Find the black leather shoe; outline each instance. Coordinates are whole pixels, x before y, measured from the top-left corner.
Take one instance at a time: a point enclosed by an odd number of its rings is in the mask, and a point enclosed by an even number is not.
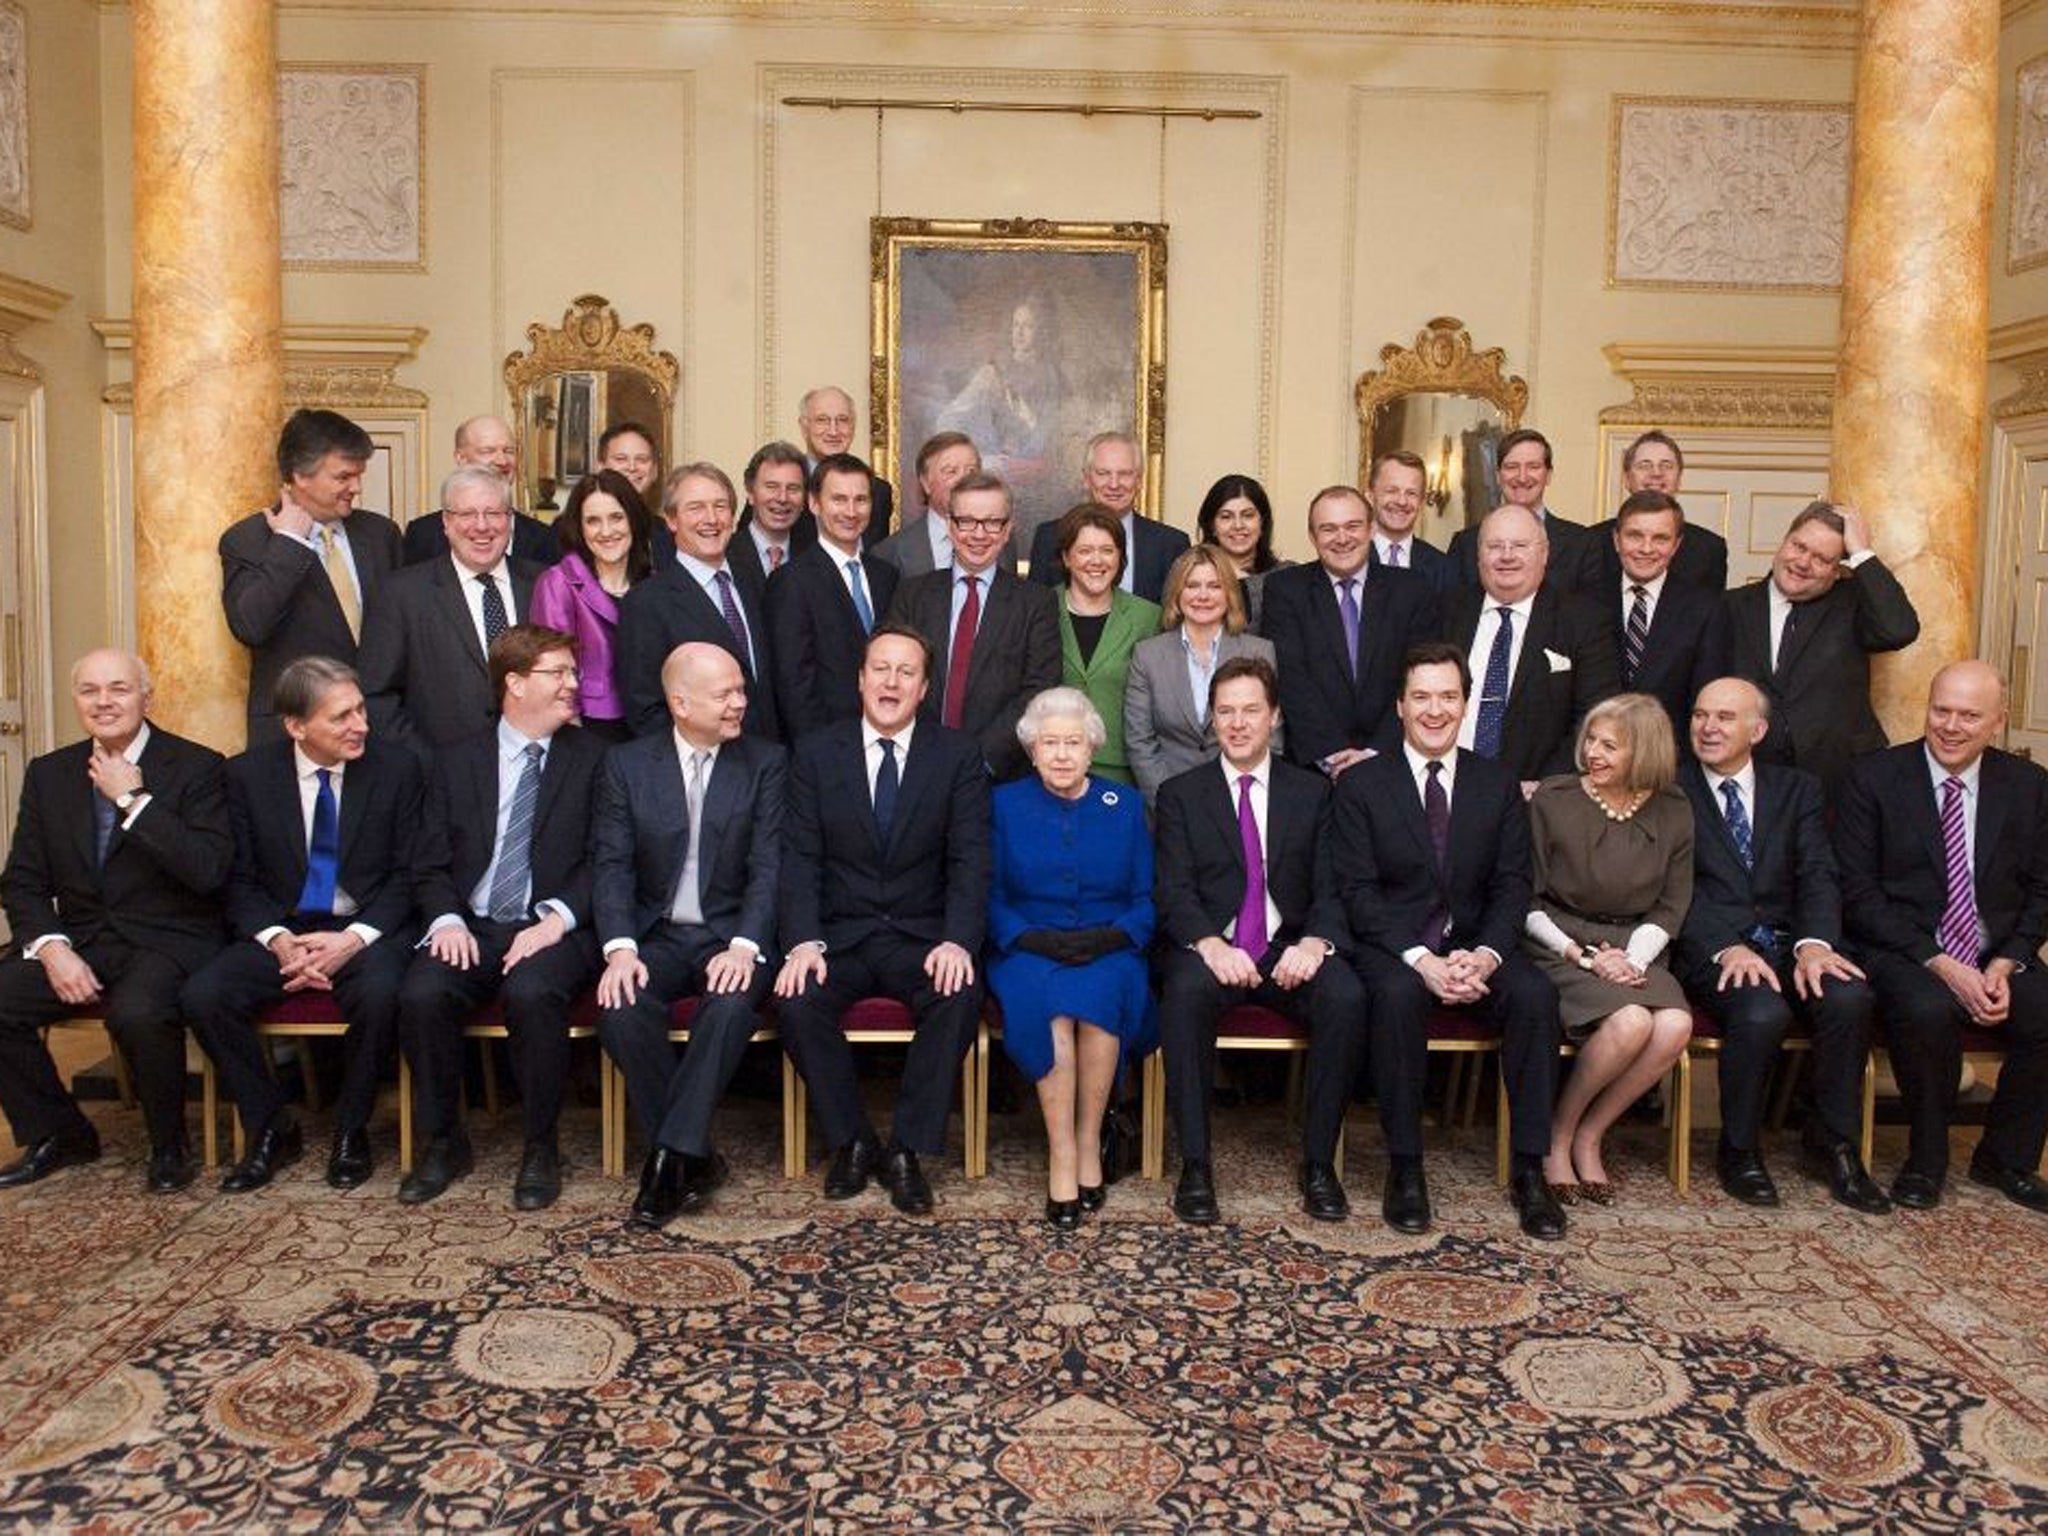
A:
[[[891,1202],[897,1210],[906,1214],[919,1215],[931,1213],[934,1204],[932,1192],[915,1152],[899,1144],[891,1144],[884,1156],[879,1175],[890,1191]]]
[[[1721,1186],[1728,1195],[1740,1202],[1754,1207],[1771,1208],[1779,1206],[1781,1197],[1757,1150],[1723,1148],[1717,1158],[1717,1169]]]
[[[855,1197],[865,1190],[880,1161],[881,1150],[879,1144],[868,1136],[862,1136],[838,1148],[827,1172],[823,1193],[827,1200],[843,1200]]]
[[[1070,1232],[1079,1229],[1082,1224],[1082,1202],[1079,1198],[1063,1201],[1050,1198],[1046,1200],[1045,1211],[1046,1221],[1056,1230]]]
[[[1303,1162],[1298,1169],[1297,1186],[1302,1196],[1302,1208],[1313,1220],[1337,1223],[1347,1218],[1349,1209],[1347,1197],[1333,1166],[1326,1162]]]
[[[1384,1180],[1382,1209],[1383,1219],[1389,1227],[1404,1234],[1419,1235],[1428,1232],[1432,1215],[1423,1168],[1419,1158],[1401,1158],[1390,1163]]]
[[[559,1196],[561,1185],[560,1158],[557,1145],[552,1139],[527,1141],[513,1188],[513,1202],[516,1210],[529,1211],[544,1209],[553,1205]]]
[[[267,1124],[243,1159],[222,1181],[220,1187],[223,1192],[238,1193],[251,1191],[269,1184],[277,1172],[299,1159],[304,1150],[303,1135],[297,1122],[284,1115],[277,1115]]]
[[[46,1137],[28,1147],[19,1158],[0,1171],[0,1188],[20,1187],[36,1182],[66,1167],[83,1165],[97,1160],[102,1153],[97,1133],[89,1129],[85,1133]]]
[[[1086,1212],[1092,1213],[1101,1210],[1106,1202],[1106,1185],[1108,1181],[1105,1176],[1105,1183],[1097,1186],[1078,1185],[1078,1198],[1081,1208]]]
[[[683,1155],[678,1212],[689,1212],[699,1210],[708,1203],[712,1194],[725,1183],[729,1175],[729,1165],[722,1155],[714,1151],[703,1157]]]
[[[1972,1158],[1968,1171],[1971,1181],[1993,1189],[2012,1201],[2034,1211],[2048,1213],[2048,1184],[2033,1174],[2006,1167],[1981,1155]]]
[[[1172,1204],[1175,1214],[1182,1221],[1197,1225],[1213,1225],[1220,1219],[1210,1163],[1206,1160],[1184,1160]]]
[[[198,1168],[186,1144],[181,1141],[169,1145],[153,1147],[147,1168],[146,1187],[153,1194],[175,1193],[189,1187],[196,1179]]]
[[[433,1138],[414,1169],[402,1179],[398,1192],[399,1202],[409,1205],[419,1205],[438,1198],[456,1181],[472,1171],[474,1164],[473,1151],[466,1135]],[[330,1183],[334,1177],[330,1164]]]
[[[367,1130],[362,1129],[336,1133],[326,1172],[326,1181],[331,1187],[342,1190],[353,1189],[368,1181],[375,1169]]]
[[[638,1191],[629,1212],[628,1225],[640,1230],[658,1231],[676,1216],[681,1209],[684,1159],[682,1155],[658,1144],[649,1154],[644,1164]]]
[[[1895,1177],[1891,1190],[1891,1200],[1898,1206],[1916,1210],[1933,1209],[1939,1205],[1942,1195],[1942,1181],[1934,1176],[1908,1169],[1902,1171]]]
[[[1510,1187],[1511,1201],[1519,1215],[1521,1231],[1536,1240],[1553,1241],[1564,1237],[1567,1225],[1564,1211],[1553,1196],[1539,1165],[1515,1171],[1511,1176]]]
[[[1827,1184],[1831,1196],[1836,1202],[1864,1214],[1881,1215],[1891,1212],[1892,1202],[1869,1175],[1854,1147],[1844,1142],[1830,1148],[1808,1147],[1806,1153],[1807,1162]]]

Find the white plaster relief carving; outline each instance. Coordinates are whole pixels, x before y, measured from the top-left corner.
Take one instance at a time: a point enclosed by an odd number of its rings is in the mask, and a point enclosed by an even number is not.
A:
[[[11,2],[0,5],[0,223],[26,230],[31,224],[27,58],[28,46],[26,14]]]
[[[2008,270],[2014,272],[2048,262],[2048,54],[2023,64],[2016,74],[2013,170],[2008,247]]]
[[[1617,285],[1810,291],[1839,287],[1845,239],[1851,118],[1847,108],[1786,103],[1616,100],[1610,205],[1610,278]]]
[[[420,70],[334,70],[287,67],[279,71],[281,114],[281,216],[284,259],[291,265],[422,270],[424,266],[422,116],[422,78]]]

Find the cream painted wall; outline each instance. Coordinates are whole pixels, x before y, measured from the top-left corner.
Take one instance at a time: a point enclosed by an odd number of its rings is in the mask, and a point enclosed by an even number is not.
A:
[[[441,14],[425,3],[366,16],[286,9],[280,47],[286,61],[419,63],[426,67],[428,271],[420,275],[288,274],[285,293],[291,323],[419,323],[431,334],[401,380],[430,394],[435,451],[463,415],[504,404],[499,368],[530,320],[556,321],[574,293],[603,292],[683,360],[678,450],[737,467],[765,436],[793,434],[795,401],[806,385],[833,379],[867,396],[868,220],[878,206],[874,116],[781,108],[786,92],[1249,105],[1267,114],[1259,123],[1172,124],[1162,169],[1156,120],[891,114],[885,127],[878,207],[893,215],[1158,219],[1171,224],[1166,512],[1184,525],[1211,478],[1230,469],[1263,473],[1283,513],[1285,545],[1301,548],[1299,510],[1314,489],[1353,474],[1352,383],[1387,341],[1408,342],[1431,316],[1457,314],[1533,384],[1530,417],[1558,446],[1557,507],[1593,519],[1599,408],[1628,397],[1599,350],[1611,340],[1828,344],[1836,327],[1835,299],[1611,290],[1604,284],[1610,99],[1614,93],[1846,100],[1852,65],[1846,50],[1638,42],[1327,36],[1218,23],[1213,30],[1118,30],[1085,20],[998,33],[955,20],[921,29],[814,19],[801,24],[641,15]],[[105,159],[105,299],[93,312],[127,315],[129,163],[120,147]],[[105,143],[126,146],[129,60],[126,11],[102,12]]]

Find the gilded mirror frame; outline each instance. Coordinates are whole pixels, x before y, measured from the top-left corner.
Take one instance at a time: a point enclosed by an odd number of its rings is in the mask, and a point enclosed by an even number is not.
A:
[[[610,380],[621,374],[643,382],[647,393],[658,403],[657,419],[642,423],[658,437],[655,444],[664,470],[670,465],[673,409],[681,368],[673,353],[656,348],[652,324],[626,325],[605,297],[588,293],[574,299],[557,327],[536,321],[526,327],[528,350],[509,353],[503,365],[518,458],[519,481],[514,500],[529,509],[547,511],[549,503],[569,490],[553,465],[541,465],[528,392],[552,381],[589,380],[589,388],[575,392],[574,404],[588,415],[582,435],[584,462],[594,457],[596,440],[609,423]],[[543,498],[539,488],[543,479],[555,481],[555,495]]]
[[[1524,378],[1505,372],[1506,353],[1502,348],[1476,348],[1461,319],[1437,316],[1418,332],[1412,347],[1390,342],[1379,350],[1380,368],[1360,374],[1353,391],[1359,428],[1357,486],[1367,489],[1374,455],[1374,433],[1379,418],[1394,402],[1419,394],[1447,394],[1473,399],[1493,406],[1500,413],[1504,433],[1520,427],[1530,391]],[[1433,482],[1425,488],[1432,501],[1448,492]]]

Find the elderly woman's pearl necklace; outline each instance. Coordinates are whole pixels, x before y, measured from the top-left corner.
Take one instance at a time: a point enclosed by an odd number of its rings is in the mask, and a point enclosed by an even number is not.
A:
[[[1630,821],[1650,797],[1648,791],[1639,791],[1634,793],[1626,810],[1615,810],[1590,783],[1582,778],[1581,783],[1586,794],[1598,805],[1609,820],[1619,823]]]

